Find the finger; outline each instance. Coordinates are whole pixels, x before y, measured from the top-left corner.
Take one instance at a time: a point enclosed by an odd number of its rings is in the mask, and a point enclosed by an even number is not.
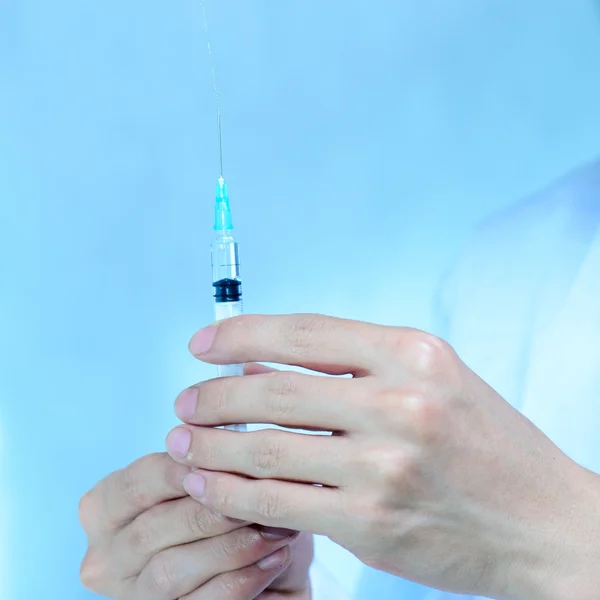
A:
[[[255,478],[281,479],[335,486],[344,485],[343,474],[349,470],[347,457],[351,455],[348,438],[302,434],[272,429],[241,433],[233,431],[200,427],[180,426],[171,431],[167,439],[167,448],[173,459],[188,465],[206,470],[231,472]]]
[[[182,421],[196,425],[216,426],[240,423],[269,423],[291,428],[302,428],[309,427],[327,431],[354,430],[359,429],[364,418],[358,409],[367,396],[363,380],[307,375],[292,371],[275,371],[265,374],[258,374],[251,377],[234,377],[213,379],[183,391],[175,402],[175,412]]]
[[[270,480],[255,480],[232,474],[201,470],[190,473],[184,483],[189,494],[207,507],[228,516],[263,525],[287,528],[295,530],[330,536],[333,529],[339,529],[338,520],[343,511],[341,496],[342,492],[337,489],[304,484]]]
[[[180,598],[179,600],[247,600],[256,598],[279,576],[288,568],[291,560],[291,551],[289,546],[285,546],[254,565],[219,575],[200,588],[190,594]]]
[[[118,566],[120,577],[128,577],[139,574],[152,556],[170,547],[181,545],[225,534],[248,525],[247,523],[235,521],[208,509],[191,498],[187,497],[162,503],[154,506],[139,516],[116,534],[113,544],[114,563]]]
[[[255,563],[280,548],[290,544],[297,535],[290,538],[268,539],[252,527],[246,527],[227,534],[181,546],[172,547],[156,555],[152,558],[136,580],[134,597],[145,600],[171,600],[189,594],[222,573],[237,570]]]
[[[97,532],[116,529],[125,525],[149,508],[161,502],[186,496],[182,481],[189,472],[189,468],[175,462],[165,453],[156,453],[144,457],[134,462],[126,468],[113,473],[97,484],[82,502],[81,508],[86,514],[81,516],[86,529]]]
[[[382,370],[379,365],[382,359],[379,343],[385,335],[386,328],[354,321],[316,315],[261,316],[248,315],[229,319],[197,332],[190,342],[190,350],[198,359],[215,364],[229,364],[253,362],[267,362],[292,365],[335,375],[348,374],[362,375]]]

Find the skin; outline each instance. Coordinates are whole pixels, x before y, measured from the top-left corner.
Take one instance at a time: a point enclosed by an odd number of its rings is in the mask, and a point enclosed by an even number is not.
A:
[[[230,519],[199,504],[188,496],[182,482],[191,469],[175,463],[166,453],[147,456],[105,478],[80,500],[79,517],[88,538],[88,550],[81,567],[81,580],[86,587],[97,594],[117,600],[245,600],[311,600],[307,574],[313,553],[311,536],[292,531],[251,526],[246,522]]]
[[[246,316],[224,321],[198,332],[189,344],[194,356],[212,364],[267,362],[304,367],[328,377],[251,367],[252,377],[215,379],[185,390],[176,401],[176,413],[186,424],[168,434],[167,448],[175,462],[200,469],[187,475],[184,484],[189,494],[203,506],[224,515],[254,523],[326,535],[371,566],[441,590],[512,600],[593,600],[600,591],[600,478],[572,462],[544,435],[471,371],[445,342],[420,331],[367,324],[313,315]],[[331,432],[335,435],[316,436],[278,430],[238,433],[213,427],[237,423],[269,423],[287,427]]]

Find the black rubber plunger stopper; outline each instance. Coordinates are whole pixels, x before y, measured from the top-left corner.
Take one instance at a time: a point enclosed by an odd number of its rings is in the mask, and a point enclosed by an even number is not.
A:
[[[234,279],[222,279],[212,284],[215,289],[215,293],[214,296],[217,303],[232,302],[240,301],[242,296],[241,285],[241,281]]]

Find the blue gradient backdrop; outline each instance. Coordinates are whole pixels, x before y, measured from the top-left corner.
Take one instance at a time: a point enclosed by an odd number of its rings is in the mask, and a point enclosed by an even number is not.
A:
[[[0,332],[0,570],[0,597],[12,600],[88,598],[78,583],[78,567],[85,545],[76,520],[77,500],[99,477],[147,452],[163,449],[164,435],[174,422],[171,403],[181,388],[214,374],[187,355],[189,335],[212,319],[208,247],[217,164],[214,101],[199,2],[152,0],[0,0]],[[593,117],[600,100],[600,28],[592,1],[563,0],[369,0],[288,0],[207,0],[224,120],[225,169],[242,250],[247,312],[315,312],[428,328],[431,298],[437,279],[476,222],[593,156],[598,150],[600,122]],[[347,557],[330,548],[349,586],[355,574]],[[384,279],[394,298],[372,293]]]

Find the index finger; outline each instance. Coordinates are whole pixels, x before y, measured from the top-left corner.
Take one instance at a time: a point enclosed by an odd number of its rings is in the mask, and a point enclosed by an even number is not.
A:
[[[80,520],[88,533],[116,530],[128,524],[141,514],[153,506],[166,501],[187,496],[182,482],[190,472],[190,468],[175,462],[165,453],[156,453],[141,458],[124,469],[114,472],[98,483],[82,500],[80,506]]]
[[[253,362],[269,362],[297,366],[333,375],[351,374],[366,375],[375,371],[382,358],[377,356],[377,348],[385,333],[385,327],[320,315],[299,314],[270,316],[246,315],[225,320],[197,332],[190,342],[190,351],[202,361],[214,364],[231,364]]]

